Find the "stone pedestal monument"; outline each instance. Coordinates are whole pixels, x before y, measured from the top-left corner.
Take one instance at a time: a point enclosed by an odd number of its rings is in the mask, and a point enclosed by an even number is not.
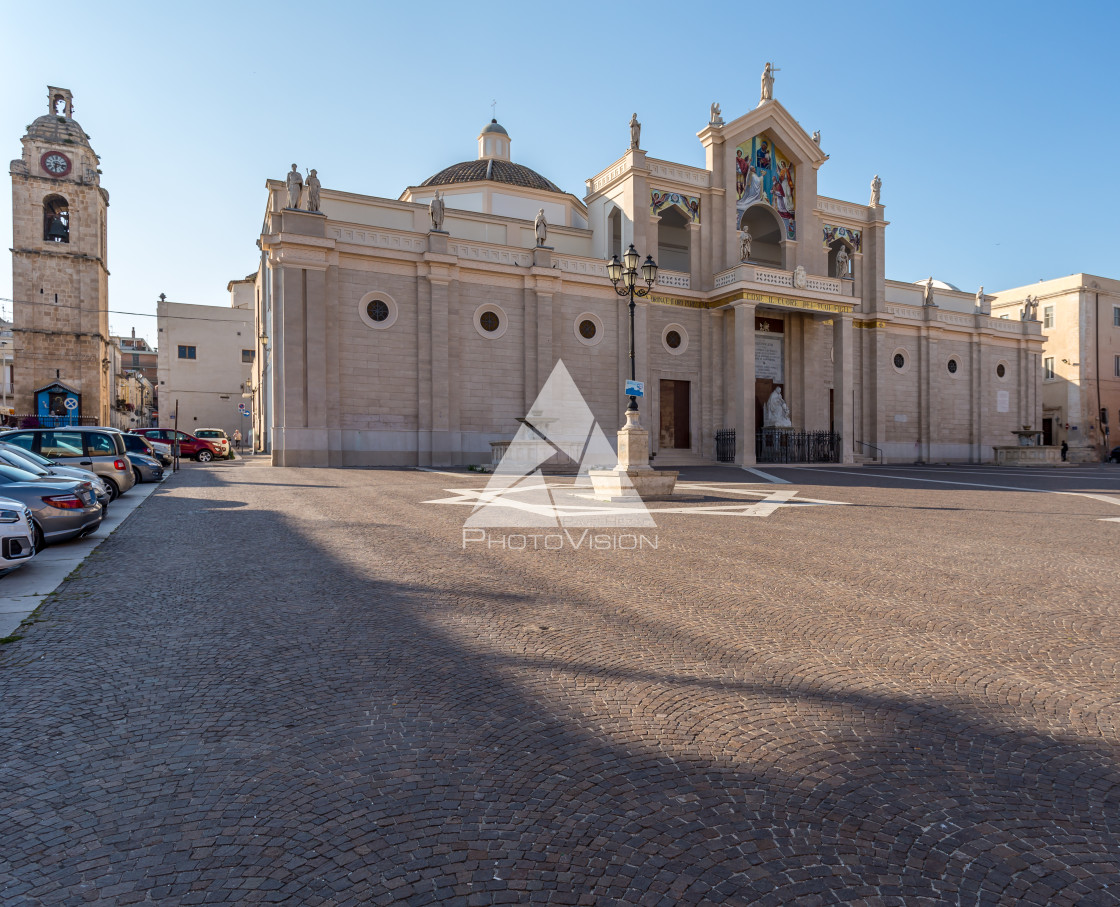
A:
[[[623,502],[672,496],[679,473],[671,470],[654,470],[649,464],[649,432],[640,426],[638,410],[626,410],[626,423],[617,435],[618,447],[618,465],[613,469],[592,469],[589,473],[597,499]]]

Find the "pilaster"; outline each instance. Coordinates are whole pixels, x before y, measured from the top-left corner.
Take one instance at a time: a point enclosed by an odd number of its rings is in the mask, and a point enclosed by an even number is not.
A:
[[[841,438],[841,463],[848,464],[853,463],[853,399],[852,395],[853,383],[853,353],[852,340],[853,320],[850,314],[834,314],[832,319],[833,331],[833,411],[834,423]]]
[[[740,303],[735,305],[733,326],[734,338],[734,373],[733,406],[734,427],[736,432],[736,463],[742,466],[752,466],[756,463],[755,448],[755,322],[755,303]]]

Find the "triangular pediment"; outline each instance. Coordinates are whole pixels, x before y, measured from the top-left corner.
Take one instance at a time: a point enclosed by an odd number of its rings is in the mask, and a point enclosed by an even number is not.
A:
[[[721,134],[725,142],[732,145],[748,140],[764,132],[768,132],[774,136],[797,163],[820,166],[828,157],[779,101],[770,100],[723,126]]]
[[[80,392],[60,382],[56,381],[37,389],[32,393],[37,394],[44,392],[71,393],[70,394],[80,395]]]

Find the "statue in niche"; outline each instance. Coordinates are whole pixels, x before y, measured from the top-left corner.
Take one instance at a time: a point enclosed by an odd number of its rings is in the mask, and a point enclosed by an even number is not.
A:
[[[287,207],[294,209],[299,209],[301,192],[303,187],[303,179],[298,170],[297,166],[294,162],[291,166],[291,171],[287,174],[286,183],[289,203]]]
[[[638,120],[635,112],[632,116],[631,120],[629,124],[630,130],[630,148],[635,150],[639,149],[641,124]]]
[[[740,262],[749,262],[751,254],[752,236],[748,227],[745,224],[740,234]]]
[[[837,253],[835,260],[836,268],[836,276],[842,279],[849,277],[849,265],[850,257],[845,246],[841,246]]]
[[[792,428],[791,413],[788,405],[784,399],[780,387],[775,387],[767,401],[764,407],[764,428]]]
[[[870,206],[874,207],[880,205],[880,192],[882,183],[878,174],[876,174],[871,183],[871,187]]]
[[[445,204],[440,194],[438,189],[435,195],[429,204],[429,212],[432,225],[433,232],[443,232],[443,226],[445,210]]]
[[[724,122],[722,118],[720,105],[716,102],[712,102],[710,109],[710,125],[723,125]]]
[[[306,186],[308,193],[308,211],[315,212],[320,212],[320,194],[321,184],[317,177],[317,169],[311,169],[306,180]]]
[[[537,246],[541,247],[545,246],[548,227],[543,207],[538,212],[534,221],[534,226]]]
[[[821,135],[820,130],[813,131],[812,138],[814,143],[820,146],[821,139]]]
[[[773,64],[767,61],[761,79],[761,90],[760,103],[773,99],[774,72],[779,71],[771,65]]]

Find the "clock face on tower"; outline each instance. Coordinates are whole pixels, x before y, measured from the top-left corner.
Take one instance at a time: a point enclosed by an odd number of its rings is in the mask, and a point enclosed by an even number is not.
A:
[[[66,175],[70,172],[71,166],[71,162],[63,153],[56,151],[50,151],[43,154],[40,161],[42,169],[49,175],[55,177],[61,177]]]

